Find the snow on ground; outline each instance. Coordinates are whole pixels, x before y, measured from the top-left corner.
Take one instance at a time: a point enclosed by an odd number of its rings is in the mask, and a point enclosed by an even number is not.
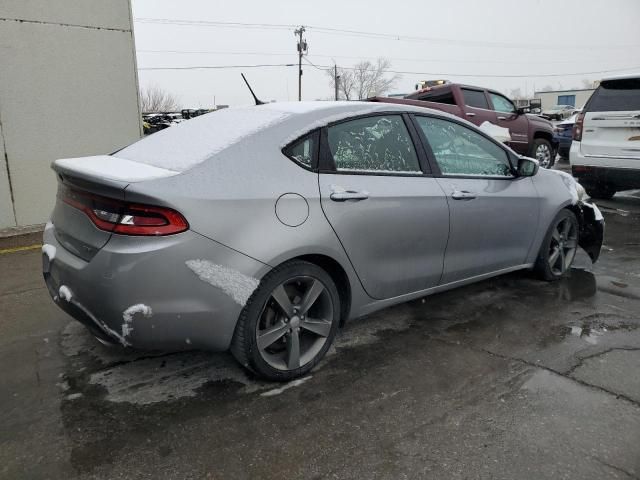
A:
[[[186,264],[200,279],[222,290],[234,300],[238,305],[244,306],[251,295],[259,284],[259,280],[241,273],[235,270],[200,259],[188,260]]]

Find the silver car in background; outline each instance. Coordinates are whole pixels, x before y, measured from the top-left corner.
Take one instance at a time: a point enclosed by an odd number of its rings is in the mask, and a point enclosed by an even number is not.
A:
[[[601,249],[604,222],[596,206],[584,200],[584,191],[569,175],[540,169],[534,160],[523,158],[463,120],[438,111],[404,105],[358,102],[304,102],[273,104],[214,112],[157,133],[110,155],[55,161],[53,167],[59,182],[58,200],[44,235],[43,271],[50,294],[60,307],[84,324],[100,341],[147,349],[228,349],[247,368],[268,379],[288,380],[308,372],[326,353],[343,321],[398,303],[519,269],[534,269],[542,279],[553,280],[568,272],[579,244],[595,262]]]

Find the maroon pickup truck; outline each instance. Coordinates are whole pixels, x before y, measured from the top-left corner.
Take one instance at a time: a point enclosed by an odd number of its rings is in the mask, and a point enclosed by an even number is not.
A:
[[[542,167],[549,168],[553,166],[558,143],[553,140],[553,127],[551,122],[539,117],[525,113],[524,109],[519,109],[505,96],[495,91],[478,87],[449,83],[420,90],[403,98],[374,97],[368,100],[378,102],[408,104],[445,111],[452,114],[465,119],[479,126],[486,121],[508,129],[512,140],[507,144],[517,153],[537,159]]]

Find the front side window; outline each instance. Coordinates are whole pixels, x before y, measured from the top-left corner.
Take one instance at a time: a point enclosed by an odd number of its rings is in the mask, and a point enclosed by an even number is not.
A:
[[[413,143],[401,116],[397,115],[367,117],[348,121],[327,128],[329,148],[337,171],[355,172],[421,174],[420,167]]]
[[[417,116],[416,119],[430,146],[442,174],[447,175],[463,175],[501,177],[512,177],[510,165],[506,151],[488,139],[471,129],[454,122],[437,118]]]
[[[317,135],[314,132],[300,139],[286,147],[284,150],[285,155],[286,155],[307,168],[312,168],[313,157],[315,149],[315,144]]]
[[[463,94],[465,102],[465,105],[477,108],[489,109],[489,105],[485,96],[484,91],[473,90],[469,89],[462,89]]]
[[[501,95],[490,93],[490,95],[495,111],[507,113],[515,113],[515,108],[511,101]]]

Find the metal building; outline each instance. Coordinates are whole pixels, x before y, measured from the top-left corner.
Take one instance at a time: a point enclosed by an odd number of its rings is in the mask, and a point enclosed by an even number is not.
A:
[[[83,156],[110,152],[141,137],[141,119],[138,98],[138,85],[130,0],[3,0],[0,4],[0,233],[23,227],[42,225],[48,220],[55,199],[56,181],[49,163],[58,158]]]
[[[561,90],[553,91],[535,92],[534,97],[541,100],[543,111],[551,108],[556,105],[570,105],[578,108],[582,108],[595,90],[596,89],[578,89],[574,90]]]

